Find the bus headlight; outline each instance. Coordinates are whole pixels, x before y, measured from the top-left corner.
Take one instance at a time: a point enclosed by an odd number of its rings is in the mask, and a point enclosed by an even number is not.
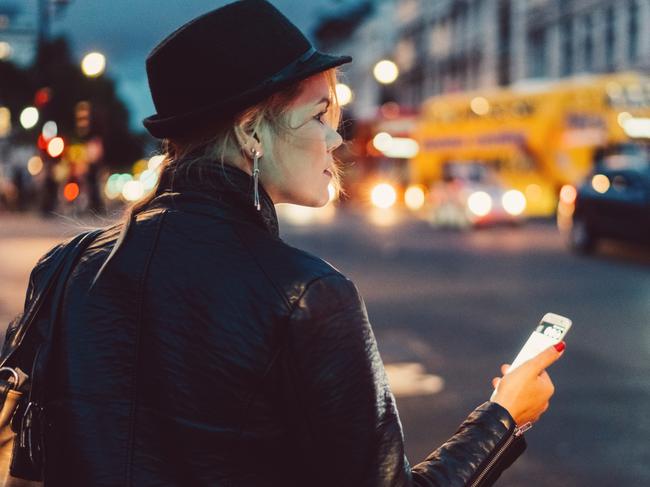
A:
[[[526,199],[523,193],[517,190],[510,190],[503,194],[502,199],[502,205],[506,212],[513,216],[517,216],[522,214],[526,207]]]
[[[468,198],[467,204],[470,211],[475,215],[481,217],[485,216],[489,214],[492,208],[492,200],[491,196],[487,193],[482,191],[478,191],[471,194]]]

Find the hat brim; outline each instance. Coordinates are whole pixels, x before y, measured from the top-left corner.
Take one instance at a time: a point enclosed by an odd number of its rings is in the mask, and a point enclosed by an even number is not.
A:
[[[188,133],[199,124],[218,116],[219,118],[233,115],[262,101],[269,96],[290,84],[310,77],[316,74],[342,65],[352,61],[351,56],[334,56],[317,51],[303,62],[298,63],[287,72],[283,71],[280,77],[276,74],[252,88],[237,95],[183,114],[166,117],[155,114],[143,120],[143,124],[152,136],[161,139],[176,135],[183,135]]]

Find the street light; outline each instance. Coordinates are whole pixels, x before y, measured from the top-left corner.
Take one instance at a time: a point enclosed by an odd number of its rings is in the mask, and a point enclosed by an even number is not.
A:
[[[83,73],[88,77],[97,77],[101,75],[105,71],[106,63],[106,59],[104,55],[98,52],[92,52],[83,57],[82,61],[81,66]]]
[[[383,84],[391,84],[398,78],[399,72],[397,65],[393,62],[389,60],[381,60],[374,66],[373,72],[375,79],[379,82]]]

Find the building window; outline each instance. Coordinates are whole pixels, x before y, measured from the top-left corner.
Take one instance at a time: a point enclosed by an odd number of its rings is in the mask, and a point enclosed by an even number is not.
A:
[[[628,14],[628,55],[630,62],[634,62],[637,60],[638,52],[638,41],[639,19],[638,21],[639,11],[636,0],[632,0],[629,5]]]
[[[593,52],[594,48],[593,41],[593,26],[592,19],[590,15],[586,15],[584,19],[584,66],[587,71],[593,71]]]
[[[567,19],[561,24],[562,48],[562,63],[561,74],[564,76],[571,74],[573,70],[573,63],[574,59],[573,52],[573,25],[571,19]]]
[[[498,50],[499,54],[498,61],[498,79],[499,85],[506,85],[510,83],[510,61],[511,39],[511,7],[510,0],[501,0],[498,5],[499,46]]]
[[[546,76],[546,31],[543,29],[536,29],[528,33],[528,48],[530,59],[529,72],[529,76],[534,77],[542,77]]]
[[[613,7],[609,6],[605,12],[605,53],[606,69],[611,72],[614,68],[614,58],[615,36],[615,16]]]

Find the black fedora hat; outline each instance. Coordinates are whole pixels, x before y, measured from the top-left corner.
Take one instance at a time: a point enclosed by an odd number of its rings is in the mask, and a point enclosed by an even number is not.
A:
[[[241,0],[209,12],[181,26],[158,44],[147,57],[146,66],[150,90],[157,113],[143,120],[144,127],[155,137],[160,138],[186,134],[207,121],[227,118],[261,101],[289,84],[351,61],[350,56],[333,56],[317,51],[299,29],[266,0]]]

